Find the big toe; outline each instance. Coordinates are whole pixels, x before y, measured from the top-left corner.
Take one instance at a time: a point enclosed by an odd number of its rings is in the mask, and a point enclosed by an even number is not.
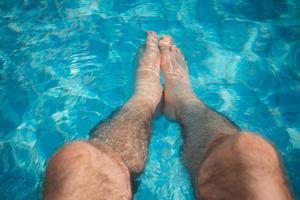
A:
[[[159,42],[159,47],[163,54],[164,53],[168,53],[165,51],[169,51],[169,47],[172,43],[172,39],[169,35],[165,35],[163,36],[162,36]]]
[[[157,44],[158,42],[157,33],[153,31],[147,31],[146,46],[146,47],[150,48],[154,48],[156,49],[158,48]]]
[[[173,42],[171,37],[167,35],[163,35],[165,36],[162,36],[159,42],[159,47],[161,54],[161,66],[163,70],[170,64],[171,57],[170,52],[171,54],[170,47]]]

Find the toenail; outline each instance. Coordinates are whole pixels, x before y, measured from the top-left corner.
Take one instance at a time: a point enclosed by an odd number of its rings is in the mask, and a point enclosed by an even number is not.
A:
[[[163,35],[162,38],[164,40],[171,40],[171,37],[168,35]]]
[[[157,36],[156,33],[157,32],[151,31],[147,31],[147,34],[153,36]]]
[[[170,45],[170,50],[175,51],[176,49],[177,48],[173,45]]]

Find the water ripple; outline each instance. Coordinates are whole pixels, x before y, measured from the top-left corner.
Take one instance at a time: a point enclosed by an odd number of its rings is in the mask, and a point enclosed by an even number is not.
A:
[[[0,5],[0,100],[1,104],[0,111],[0,199],[39,199],[46,161],[54,152],[66,142],[78,139],[86,139],[91,128],[101,120],[103,120],[126,101],[132,93],[134,83],[135,55],[144,40],[144,31],[151,29],[157,31],[159,35],[170,34],[184,53],[190,69],[190,77],[194,91],[211,107],[227,116],[243,129],[257,132],[272,142],[278,149],[290,182],[297,198],[300,198],[298,187],[300,180],[299,165],[300,103],[300,62],[299,44],[300,32],[300,2],[295,0],[282,1],[218,0],[176,0],[78,1],[63,0],[19,1],[1,0]],[[149,147],[149,158],[143,174],[135,180],[140,185],[134,195],[135,199],[194,199],[188,174],[180,158],[180,148],[182,141],[178,125],[161,118],[154,122],[153,133]]]

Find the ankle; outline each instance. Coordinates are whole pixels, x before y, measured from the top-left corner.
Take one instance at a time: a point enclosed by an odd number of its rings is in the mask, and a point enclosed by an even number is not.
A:
[[[125,106],[129,108],[131,108],[139,110],[151,111],[154,110],[155,104],[154,106],[153,100],[152,100],[149,98],[143,97],[139,95],[133,95],[128,101]]]

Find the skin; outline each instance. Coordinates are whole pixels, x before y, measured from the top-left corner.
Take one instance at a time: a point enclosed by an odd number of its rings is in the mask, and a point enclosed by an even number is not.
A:
[[[162,97],[162,88],[159,77],[160,69],[160,54],[157,36],[155,32],[148,32],[145,44],[140,56],[136,77],[136,85],[134,94],[124,106],[119,111],[115,113],[106,121],[96,126],[92,131],[89,141],[81,141],[68,144],[53,155],[48,164],[44,186],[44,199],[54,200],[59,199],[108,199],[113,200],[128,199],[132,199],[131,177],[138,173],[143,169],[146,158],[148,141],[150,130],[150,122],[157,109]]]
[[[293,199],[283,175],[279,157],[274,147],[265,140],[254,134],[243,132],[237,127],[224,117],[208,108],[202,101],[198,99],[191,89],[188,77],[188,69],[182,53],[173,43],[171,37],[164,35],[158,43],[156,32],[148,32],[145,45],[140,56],[137,72],[135,93],[129,101],[106,121],[96,126],[92,131],[89,141],[79,141],[67,144],[54,154],[48,164],[44,186],[44,199],[132,199],[131,177],[139,173],[143,170],[147,154],[147,149],[150,132],[150,123],[155,113],[160,111],[160,107],[163,103],[163,112],[169,119],[177,121],[181,126],[184,139],[183,150],[183,159],[191,175],[197,199]],[[161,69],[165,80],[164,94],[159,75]]]
[[[168,35],[162,38],[159,44],[161,51],[161,68],[163,72],[165,81],[164,104],[164,114],[169,118],[175,120],[180,124],[184,138],[183,151],[183,158],[187,167],[191,174],[197,199],[292,199],[291,193],[289,189],[283,174],[278,154],[272,145],[265,140],[255,134],[243,132],[223,116],[210,109],[199,99],[196,96],[191,89],[188,77],[188,69],[183,56],[178,48],[173,44],[172,40]]]

